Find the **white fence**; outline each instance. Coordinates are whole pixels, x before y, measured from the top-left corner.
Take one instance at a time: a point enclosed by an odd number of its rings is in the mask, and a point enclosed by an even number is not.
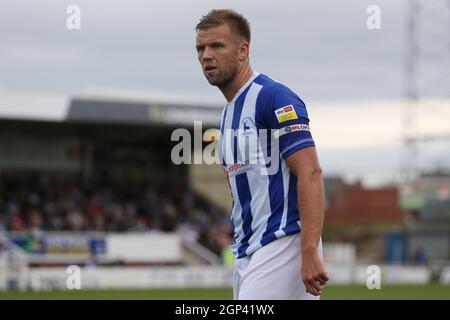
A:
[[[50,263],[81,264],[94,258],[99,261],[108,262],[121,261],[131,263],[176,263],[182,261],[181,240],[179,234],[175,233],[152,232],[132,233],[94,233],[72,232],[46,232],[33,236],[27,234],[10,232],[6,234],[12,241],[17,243],[28,251],[28,256],[30,261],[38,263]]]
[[[225,266],[187,266],[185,267],[86,267],[80,269],[80,277],[81,289],[115,289],[134,288],[138,289],[153,288],[232,287],[232,268]],[[426,267],[381,266],[381,284],[427,284],[430,280],[430,273]],[[72,275],[68,273],[66,268],[35,268],[29,270],[29,287],[33,290],[51,290],[56,289],[63,290],[67,289],[66,283]],[[367,265],[357,265],[353,274],[346,269],[337,269],[333,266],[326,266],[331,276],[330,284],[366,284],[368,278]],[[450,284],[450,268],[443,275],[442,283]]]
[[[450,266],[444,267],[440,275],[440,283],[449,285],[450,283]]]
[[[196,287],[231,287],[232,283],[232,268],[223,266],[197,266],[193,267],[117,267],[81,268],[79,273],[80,279],[81,289],[109,289],[132,288],[173,288]],[[30,288],[33,290],[50,290],[57,289],[62,290],[67,289],[66,283],[73,275],[68,274],[66,268],[40,268],[30,270],[29,275]]]
[[[92,254],[89,248],[92,244],[92,237],[98,245],[98,239],[104,248],[96,253],[104,260],[119,260],[129,262],[180,262],[182,258],[181,238],[178,234],[148,233],[74,234],[60,234],[45,234],[40,240],[45,248],[40,252],[25,256],[16,244],[10,243],[3,237],[3,247],[14,248],[15,256],[26,258],[19,261],[42,259],[46,260],[63,261],[64,267],[28,268],[27,263],[16,264],[4,254],[0,254],[0,288],[28,288],[35,290],[67,289],[69,278],[76,275],[68,273],[67,267],[80,261],[83,265]],[[203,266],[127,267],[123,266],[117,267],[97,266],[93,263],[80,268],[80,281],[82,289],[135,288],[169,288],[192,287],[232,287],[232,268],[218,264]],[[330,284],[366,284],[369,275],[369,264],[357,263],[354,246],[350,244],[330,244],[324,243],[324,257],[326,268],[330,275]],[[379,265],[381,284],[425,284],[431,281],[431,269],[425,266]],[[450,265],[442,270],[439,282],[450,285]],[[16,285],[11,285],[11,280],[16,281]]]

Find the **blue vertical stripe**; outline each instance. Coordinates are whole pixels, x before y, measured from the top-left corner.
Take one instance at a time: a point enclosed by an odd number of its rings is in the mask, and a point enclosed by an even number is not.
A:
[[[249,89],[249,87],[247,87],[244,91],[239,97],[234,104],[234,110],[232,122],[232,129],[236,131],[233,132],[237,133],[239,128],[241,115],[242,113],[244,101]],[[242,157],[238,157],[238,151],[237,134],[233,134],[233,145],[234,163],[238,163],[238,159],[243,159]]]
[[[251,226],[253,219],[251,208],[251,195],[246,172],[235,177],[238,194],[240,200],[242,205],[242,212],[243,228],[244,236],[241,242],[241,245],[238,250],[238,258],[246,256],[246,251],[249,245],[249,240],[252,234],[252,230]]]
[[[299,227],[298,223],[294,222],[296,223],[291,223],[287,225],[287,226],[283,228],[283,230],[286,234],[287,235],[298,233],[300,231],[300,227]]]
[[[275,231],[276,231],[280,228],[281,220],[283,215],[284,203],[284,198],[283,175],[282,170],[280,165],[276,174],[268,176],[269,178],[269,195],[271,211],[272,213],[268,220],[267,227],[265,233],[264,233],[260,242],[262,246],[267,244],[276,239]]]
[[[252,234],[252,230],[251,226],[253,219],[251,208],[251,196],[247,173],[243,173],[238,175],[234,176],[236,183],[237,190],[242,209],[241,215],[243,223],[242,227],[244,234],[244,236],[241,241],[241,245],[238,250],[238,256],[242,257],[246,255],[246,250],[249,245],[249,240]],[[235,102],[232,124],[232,130],[238,130],[239,128],[241,115],[242,113],[244,101],[250,87],[247,87]],[[236,164],[238,161],[238,149],[237,136],[233,134],[234,152],[234,158]]]

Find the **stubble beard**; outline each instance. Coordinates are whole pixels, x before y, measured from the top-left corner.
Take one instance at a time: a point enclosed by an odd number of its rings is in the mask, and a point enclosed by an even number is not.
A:
[[[208,77],[205,72],[205,75],[208,81],[211,85],[216,86],[221,90],[227,88],[234,79],[236,75],[237,71],[237,65],[235,66],[232,67],[234,68],[230,68],[225,71],[220,71],[219,69],[219,75],[216,77]]]

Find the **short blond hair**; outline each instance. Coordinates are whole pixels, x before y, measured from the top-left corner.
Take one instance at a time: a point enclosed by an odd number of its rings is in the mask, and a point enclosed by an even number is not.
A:
[[[199,23],[196,26],[196,32],[207,29],[224,24],[228,24],[233,32],[244,39],[250,44],[251,36],[250,25],[247,19],[243,16],[235,11],[231,9],[214,9],[210,11],[209,10],[208,14],[202,16]]]

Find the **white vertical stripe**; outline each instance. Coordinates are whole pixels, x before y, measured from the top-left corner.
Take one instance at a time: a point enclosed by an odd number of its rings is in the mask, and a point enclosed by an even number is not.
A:
[[[220,163],[223,164],[224,162],[223,154],[224,155],[222,148],[222,139],[224,138],[221,130],[219,130],[219,135],[217,145],[218,158]],[[222,113],[219,125],[220,127],[224,122],[225,112],[227,108],[227,106],[225,106],[222,111]],[[219,128],[221,129],[223,128]]]
[[[224,158],[227,166],[234,162],[233,147],[233,142],[234,144],[233,138],[232,129],[231,129],[235,107],[234,102],[228,104],[227,110],[225,116],[224,128],[224,132],[222,142],[222,155]]]

